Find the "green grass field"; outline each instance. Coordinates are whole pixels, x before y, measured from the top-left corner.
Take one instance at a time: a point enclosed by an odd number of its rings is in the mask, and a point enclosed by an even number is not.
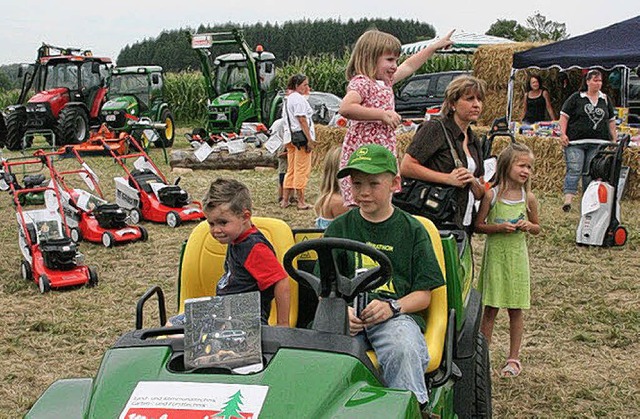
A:
[[[623,200],[622,215],[630,234],[626,247],[610,249],[577,247],[574,240],[578,217],[577,209],[567,215],[560,210],[561,199],[559,194],[540,197],[543,232],[529,240],[532,280],[532,309],[526,313],[525,334],[522,350],[523,373],[515,379],[501,379],[493,375],[493,403],[495,417],[640,417],[640,371],[637,367],[637,358],[640,354],[640,288],[638,277],[640,270],[640,204]],[[103,352],[123,333],[134,328],[135,301],[152,285],[159,284],[167,294],[169,315],[176,311],[176,283],[180,248],[195,224],[185,224],[174,230],[164,225],[144,223],[149,231],[149,241],[106,249],[100,245],[82,243],[80,247],[88,263],[98,267],[100,282],[99,287],[56,291],[40,296],[35,283],[22,281],[19,272],[21,257],[17,242],[15,211],[7,193],[1,193],[0,241],[3,256],[0,260],[0,301],[3,323],[0,336],[0,417],[13,418],[23,415],[50,383],[62,378],[95,376]],[[314,216],[312,211],[282,210],[276,204],[277,173],[272,168],[252,171],[200,171],[182,174],[181,185],[197,199],[201,198],[211,180],[221,176],[235,177],[249,185],[254,197],[254,215],[281,218],[293,227],[312,227]],[[102,187],[108,197],[113,199],[113,177],[122,174],[111,158],[89,156],[88,162],[100,177]],[[502,368],[508,345],[507,315],[502,312],[498,318],[491,354],[493,370]],[[320,174],[314,171],[308,188],[309,202],[317,196]],[[174,179],[159,150],[153,150],[152,156],[170,180]],[[474,237],[476,264],[480,263],[483,238]],[[158,322],[156,313],[151,312],[145,321],[149,326]],[[187,147],[186,142],[178,138],[175,148]],[[4,151],[4,158],[18,154]]]

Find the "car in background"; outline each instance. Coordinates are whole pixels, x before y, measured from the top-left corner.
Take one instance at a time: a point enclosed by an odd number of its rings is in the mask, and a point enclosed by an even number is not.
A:
[[[342,99],[332,93],[316,91],[311,91],[309,96],[307,99],[309,103],[314,111],[312,118],[314,123],[327,125],[334,117],[338,112]]]
[[[395,93],[395,111],[401,115],[403,119],[423,119],[428,109],[430,113],[438,113],[443,102],[446,88],[453,79],[462,75],[471,73],[468,71],[449,71],[443,72],[415,75],[408,79]]]

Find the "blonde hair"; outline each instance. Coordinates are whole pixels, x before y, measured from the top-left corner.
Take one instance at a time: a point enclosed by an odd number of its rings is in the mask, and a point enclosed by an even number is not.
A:
[[[486,83],[485,81],[469,75],[461,75],[450,82],[445,91],[445,97],[441,112],[442,116],[449,116],[453,114],[454,110],[454,103],[467,93],[475,93],[482,102],[484,100],[486,93]]]
[[[212,210],[220,205],[229,204],[229,210],[236,214],[242,214],[244,210],[252,211],[252,200],[248,188],[242,183],[234,179],[219,178],[212,182],[207,193],[204,198],[203,209],[206,212]]]
[[[384,54],[394,54],[399,56],[401,51],[401,42],[393,35],[377,30],[368,30],[360,36],[356,43],[349,61],[345,72],[347,81],[357,75],[363,75],[375,80],[377,62],[378,58]]]
[[[340,188],[337,174],[339,167],[341,152],[341,147],[335,147],[329,151],[326,155],[323,170],[323,175],[320,189],[320,193],[314,205],[315,212],[318,216],[322,216],[322,210],[334,194],[340,194]]]
[[[520,157],[524,155],[529,155],[533,161],[534,159],[534,155],[530,148],[523,144],[519,143],[512,143],[499,154],[497,163],[495,184],[498,188],[498,197],[499,199],[507,188],[508,175],[515,161]],[[528,194],[531,190],[531,178],[530,176],[524,184],[525,192]]]

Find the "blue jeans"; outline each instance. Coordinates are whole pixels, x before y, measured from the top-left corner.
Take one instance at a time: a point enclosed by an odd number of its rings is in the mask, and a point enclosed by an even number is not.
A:
[[[414,393],[421,404],[426,403],[429,399],[424,375],[430,360],[424,336],[416,322],[409,315],[402,314],[369,328],[355,336],[369,347],[373,348],[380,364],[385,382],[388,387],[409,390]]]
[[[590,163],[598,150],[598,145],[570,145],[564,149],[566,168],[566,172],[563,190],[564,194],[576,194],[578,190],[578,182],[582,177],[582,190],[585,191],[591,180],[589,173],[589,169]]]

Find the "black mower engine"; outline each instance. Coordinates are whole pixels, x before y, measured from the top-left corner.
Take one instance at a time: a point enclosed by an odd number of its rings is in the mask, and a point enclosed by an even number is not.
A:
[[[27,175],[23,178],[24,188],[25,189],[43,186],[46,185],[47,182],[45,177],[44,174],[34,174],[30,175]]]
[[[105,203],[97,206],[93,211],[93,213],[100,227],[106,229],[113,229],[124,228],[126,225],[127,212],[116,204],[112,203]]]
[[[51,239],[41,242],[40,249],[42,253],[45,266],[50,269],[59,270],[69,270],[74,269],[77,265],[78,247],[68,236],[63,238]]]
[[[180,208],[186,206],[189,202],[189,197],[187,192],[183,190],[180,186],[176,185],[169,185],[162,188],[158,190],[158,197],[161,203],[169,207],[176,208]]]

